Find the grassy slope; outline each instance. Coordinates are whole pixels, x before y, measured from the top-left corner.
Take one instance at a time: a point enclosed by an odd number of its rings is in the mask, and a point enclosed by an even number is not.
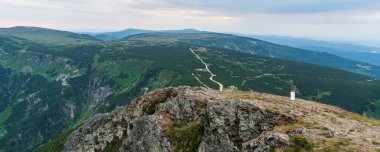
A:
[[[58,152],[63,150],[64,146],[65,139],[68,137],[73,130],[74,129],[68,129],[64,131],[60,134],[51,140],[50,140],[45,144],[39,147],[32,151],[35,152]]]
[[[374,100],[372,103],[376,108],[372,110],[367,113],[369,115],[367,116],[373,117],[379,119],[380,119],[380,99],[376,99],[378,100]]]
[[[251,100],[253,104],[269,110],[276,113],[284,114],[298,121],[276,127],[272,132],[290,134],[291,136],[289,147],[271,147],[277,151],[357,151],[371,151],[378,148],[378,144],[379,140],[378,136],[380,128],[380,121],[346,111],[336,107],[303,100],[291,101],[287,98],[273,95],[253,92],[247,92],[237,91],[226,91],[227,97],[234,99],[242,99]],[[308,131],[304,133],[299,133],[299,129],[307,129]]]

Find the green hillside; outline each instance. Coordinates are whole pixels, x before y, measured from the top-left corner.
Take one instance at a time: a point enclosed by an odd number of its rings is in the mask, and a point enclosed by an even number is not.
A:
[[[133,35],[125,38],[125,40],[136,40],[145,41],[153,43],[170,43],[190,45],[222,48],[234,50],[267,57],[283,59],[286,60],[302,62],[320,65],[353,72],[372,77],[379,79],[380,77],[380,67],[357,61],[350,60],[326,53],[317,52],[304,50],[280,45],[275,44],[251,38],[237,36],[217,33],[185,33],[148,33],[144,34]]]
[[[4,28],[0,28],[0,35],[11,36],[17,37],[40,43],[57,44],[78,43],[82,43],[94,42],[99,41],[89,35],[73,33],[71,32],[62,31],[50,29],[36,27],[32,27],[16,26],[18,27]]]
[[[14,37],[0,36],[0,147],[0,151],[30,151],[51,140],[52,144],[46,146],[56,145],[70,131],[96,113],[113,111],[117,106],[125,105],[138,96],[148,91],[169,86],[203,86],[218,89],[218,84],[210,80],[210,74],[205,67],[205,63],[214,75],[214,80],[223,84],[225,88],[233,86],[241,90],[250,90],[288,96],[289,90],[293,84],[297,87],[299,97],[338,106],[351,111],[376,117],[380,116],[378,104],[380,97],[380,82],[371,78],[348,72],[320,66],[265,57],[214,47],[204,47],[182,43],[162,43],[149,42],[138,40],[131,40],[95,43],[55,45],[46,45]],[[194,51],[194,55],[190,50]]]

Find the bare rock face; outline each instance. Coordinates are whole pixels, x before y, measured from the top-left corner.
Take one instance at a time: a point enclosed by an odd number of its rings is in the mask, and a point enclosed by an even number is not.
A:
[[[93,75],[89,84],[88,85],[89,90],[87,92],[88,97],[97,103],[99,103],[103,101],[109,96],[113,93],[111,88],[108,86],[102,86],[102,78],[98,76],[94,75]]]
[[[236,97],[234,93],[230,92],[220,92],[213,90],[202,88],[179,87],[177,88],[166,88],[152,92],[134,100],[129,106],[118,108],[111,113],[96,115],[83,125],[69,135],[64,144],[64,151],[74,152],[101,151],[155,152],[189,151],[210,152],[214,151],[219,152],[231,152],[246,151],[265,152],[277,149],[284,149],[288,147],[294,148],[300,150],[310,150],[313,144],[304,137],[310,136],[314,139],[325,138],[319,136],[318,129],[307,129],[294,124],[305,124],[297,120],[304,116],[301,112],[303,108],[297,111],[297,105],[292,107],[294,115],[289,112],[281,112],[282,108],[277,109],[271,107],[273,103],[268,104],[254,99]],[[268,100],[259,96],[260,100]],[[323,131],[327,129],[321,127]]]

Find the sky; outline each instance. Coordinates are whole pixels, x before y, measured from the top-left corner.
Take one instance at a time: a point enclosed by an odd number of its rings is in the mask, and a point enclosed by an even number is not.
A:
[[[157,30],[192,28],[208,31],[235,33],[241,33],[251,35],[276,35],[311,38],[325,40],[357,42],[380,45],[380,0],[0,0],[0,27],[23,26],[34,26],[79,32],[96,32],[115,31],[130,28]]]

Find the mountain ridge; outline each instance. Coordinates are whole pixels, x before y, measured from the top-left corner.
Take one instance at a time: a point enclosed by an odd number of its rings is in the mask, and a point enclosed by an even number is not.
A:
[[[126,37],[138,34],[147,33],[204,33],[204,31],[202,31],[190,28],[186,29],[174,30],[146,30],[142,29],[128,28],[130,29],[120,30],[122,31],[109,32],[91,33],[89,34],[91,35],[98,39],[107,41],[116,40],[120,40]]]
[[[367,46],[355,44],[350,44],[347,42],[330,42],[305,38],[299,38],[280,36],[271,36],[249,35],[243,35],[243,36],[255,38],[274,43],[292,47],[300,48],[313,51],[321,52],[325,52],[336,55],[342,57],[367,63],[379,66],[380,64],[379,57],[380,59],[380,48],[377,46]]]

